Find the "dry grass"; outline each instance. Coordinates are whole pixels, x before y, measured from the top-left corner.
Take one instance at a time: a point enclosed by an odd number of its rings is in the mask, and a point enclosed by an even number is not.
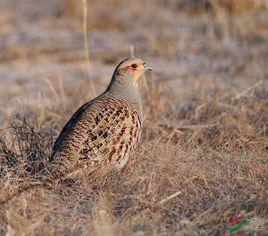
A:
[[[91,233],[97,235],[152,234],[181,232],[179,234],[223,234],[228,217],[239,214],[242,210],[254,216],[265,217],[267,213],[265,193],[267,181],[267,102],[267,91],[261,82],[240,93],[223,93],[219,91],[212,97],[201,98],[197,95],[190,103],[179,107],[162,94],[157,84],[143,95],[145,103],[145,127],[142,143],[124,170],[119,173],[111,173],[106,180],[100,179],[91,180],[87,183],[77,182],[70,186],[62,184],[56,185],[42,181],[42,175],[39,171],[46,165],[52,143],[52,139],[59,130],[62,117],[65,121],[73,105],[72,98],[61,100],[60,105],[44,112],[45,117],[30,117],[12,122],[10,129],[1,138],[1,193],[0,223],[1,234],[15,231],[20,235],[43,234],[41,235],[67,234],[78,235]],[[73,93],[73,88],[65,88],[64,94]],[[84,89],[79,100],[83,100],[87,89]],[[80,93],[85,84],[76,87]],[[185,125],[175,124],[183,119]],[[61,111],[55,115],[56,110]]]
[[[156,73],[147,79],[148,84],[141,89],[144,106],[144,129],[141,143],[124,169],[117,173],[110,173],[105,179],[95,176],[87,182],[61,183],[54,183],[46,178],[46,168],[49,164],[48,159],[54,141],[63,126],[73,112],[82,104],[104,89],[109,79],[97,77],[94,83],[94,90],[91,81],[80,79],[87,77],[88,69],[85,64],[85,51],[77,52],[77,48],[82,48],[83,43],[68,48],[67,54],[65,46],[52,48],[59,43],[37,47],[30,50],[13,47],[6,50],[0,58],[3,62],[13,60],[16,66],[19,59],[27,69],[24,55],[41,54],[40,61],[46,57],[55,63],[67,65],[66,69],[76,60],[82,60],[81,72],[82,76],[66,82],[58,75],[52,74],[54,81],[49,76],[36,81],[45,93],[40,99],[26,102],[23,98],[15,105],[11,104],[13,93],[18,94],[27,85],[18,83],[5,89],[0,88],[3,104],[8,105],[0,110],[5,118],[0,127],[0,235],[184,235],[230,235],[226,227],[229,218],[245,211],[250,217],[266,218],[268,213],[267,200],[268,100],[267,74],[261,61],[256,61],[260,57],[268,58],[263,49],[255,46],[243,55],[232,53],[236,48],[223,41],[226,38],[239,41],[243,38],[259,36],[264,38],[266,25],[254,21],[246,27],[248,21],[242,20],[268,7],[264,4],[254,4],[259,1],[248,0],[242,5],[234,1],[187,1],[169,1],[153,0],[143,8],[149,13],[138,20],[137,15],[141,8],[140,1],[134,4],[128,1],[131,7],[126,11],[125,1],[108,0],[103,10],[103,1],[95,1],[89,7],[88,24],[84,24],[84,31],[90,30],[101,33],[115,29],[118,34],[125,34],[143,27],[151,30],[149,33],[138,35],[137,53],[144,53],[155,58],[172,70],[169,64],[164,64],[164,59],[168,58],[168,62],[177,61],[176,70],[182,74],[178,81],[174,81],[165,73],[156,69]],[[195,31],[184,31],[186,24],[181,24],[184,28],[178,32],[174,32],[168,28],[179,11],[186,12],[207,22],[213,20],[212,24],[206,23],[202,29],[196,26]],[[210,63],[214,69],[207,72],[202,68],[197,72],[190,67],[180,66],[185,62],[179,58],[186,51],[190,56],[198,58],[207,52],[216,64]],[[79,6],[75,0],[63,0],[63,9],[59,16],[67,18],[78,18],[78,30],[82,31],[82,0]],[[87,60],[102,60],[102,66],[114,64],[122,54],[121,48],[104,54],[96,52],[86,54]],[[257,233],[256,231],[242,231],[237,233],[243,235]],[[90,48],[90,43],[84,41],[85,48]],[[258,232],[265,234],[268,230],[266,221],[265,231]],[[77,30],[77,22],[70,25]],[[156,11],[158,17],[151,20]],[[137,19],[133,26],[132,19]],[[187,60],[189,64],[196,62]],[[218,68],[216,62],[222,64]]]

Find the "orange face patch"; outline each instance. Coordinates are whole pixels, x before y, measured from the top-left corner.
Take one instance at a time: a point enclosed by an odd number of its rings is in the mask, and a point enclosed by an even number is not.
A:
[[[121,77],[122,75],[122,78],[125,73],[130,73],[132,76],[133,85],[136,87],[138,84],[138,80],[143,72],[144,67],[145,63],[145,62],[140,59],[133,59],[122,63],[119,67],[118,69],[120,73]],[[120,79],[119,82],[121,81]]]

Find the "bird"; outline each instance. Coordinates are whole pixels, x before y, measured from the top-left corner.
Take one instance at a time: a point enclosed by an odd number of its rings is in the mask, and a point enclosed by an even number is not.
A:
[[[66,124],[59,135],[54,144],[50,158],[50,172],[53,177],[60,180],[69,179],[84,178],[88,179],[90,175],[101,168],[121,170],[127,162],[130,155],[137,146],[141,136],[142,122],[142,106],[138,83],[142,75],[146,72],[153,70],[143,60],[135,57],[129,57],[120,62],[114,71],[110,82],[106,90],[100,95],[80,107],[73,115]]]

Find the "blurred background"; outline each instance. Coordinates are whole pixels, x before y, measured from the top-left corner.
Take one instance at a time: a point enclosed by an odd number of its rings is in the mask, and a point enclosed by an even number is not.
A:
[[[117,62],[130,55],[130,46],[134,47],[136,56],[142,58],[154,68],[156,78],[162,81],[164,89],[169,90],[176,89],[181,101],[187,99],[189,95],[202,90],[202,86],[206,83],[206,88],[212,86],[225,90],[234,89],[240,91],[267,77],[268,41],[268,2],[264,0],[156,0],[141,1],[107,0],[92,0],[87,2],[87,27],[88,49],[90,63],[86,61],[83,33],[83,13],[86,1],[72,0],[48,0],[44,1],[28,0],[0,0],[0,7],[0,122],[6,117],[18,113],[20,108],[24,106],[48,106],[56,100],[52,95],[58,93],[53,87],[75,86],[83,80],[89,79],[93,81],[97,93],[101,92],[107,85]],[[94,96],[94,92],[88,91],[88,97]],[[92,85],[87,88],[92,89]]]

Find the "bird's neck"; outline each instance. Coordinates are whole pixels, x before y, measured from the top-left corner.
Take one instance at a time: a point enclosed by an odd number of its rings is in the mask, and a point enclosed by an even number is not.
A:
[[[132,104],[137,111],[139,111],[140,115],[142,114],[142,107],[140,95],[138,86],[135,86],[132,84],[131,83],[121,84],[116,81],[111,81],[111,82],[107,89],[105,93],[109,93],[110,94],[114,97],[121,100],[126,100]]]

